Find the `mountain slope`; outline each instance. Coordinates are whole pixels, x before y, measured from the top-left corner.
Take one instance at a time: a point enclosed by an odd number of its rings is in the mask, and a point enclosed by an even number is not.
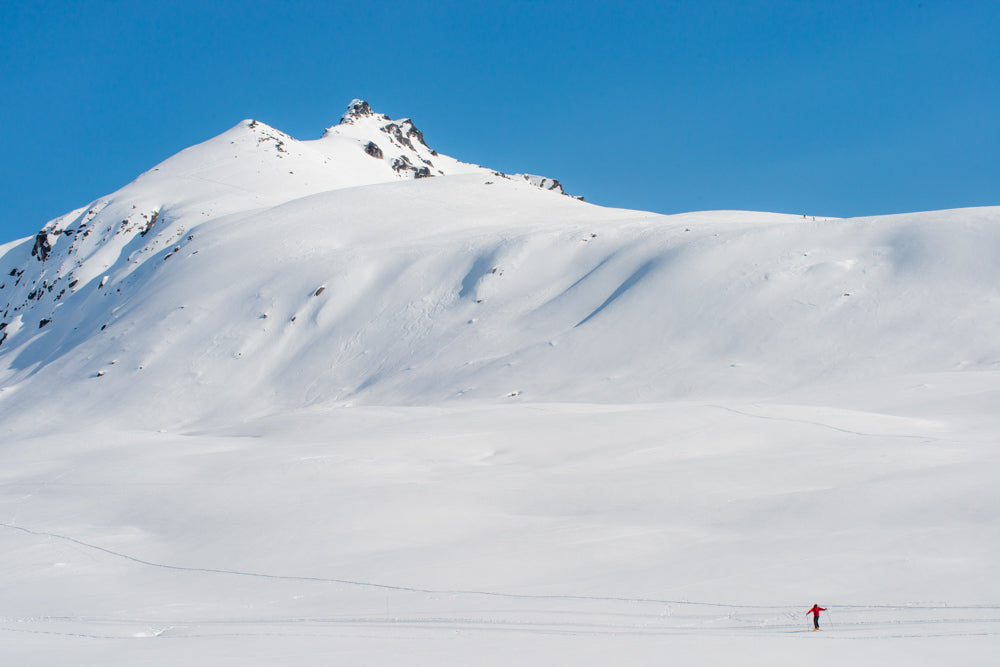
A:
[[[355,100],[342,122],[316,141],[302,143],[252,120],[171,158],[121,190],[47,224],[36,238],[6,245],[0,261],[4,307],[0,407],[11,415],[27,415],[33,406],[55,404],[66,418],[95,414],[113,402],[128,423],[160,426],[212,417],[230,419],[320,403],[425,404],[460,398],[619,402],[713,395],[780,394],[823,383],[858,381],[876,375],[1000,368],[1000,345],[991,334],[1000,324],[1000,297],[992,273],[1000,261],[1000,209],[989,208],[822,222],[778,214],[722,212],[668,216],[602,208],[430,152],[410,121],[392,122]],[[409,153],[408,162],[433,161],[439,175],[430,179],[397,165]],[[381,158],[364,150],[378,138]]]

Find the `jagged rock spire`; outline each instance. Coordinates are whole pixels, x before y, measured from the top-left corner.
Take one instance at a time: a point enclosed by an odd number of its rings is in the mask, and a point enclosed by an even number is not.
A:
[[[341,123],[353,123],[357,118],[377,115],[372,110],[370,106],[366,101],[358,99],[353,99],[344,115],[342,116]]]

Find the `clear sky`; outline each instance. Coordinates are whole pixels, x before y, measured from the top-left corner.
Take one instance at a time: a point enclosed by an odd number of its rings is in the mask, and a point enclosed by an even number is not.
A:
[[[745,209],[846,216],[1000,204],[1000,2],[993,0],[730,0],[687,0],[652,2],[271,2],[208,0],[197,2],[79,2],[47,0],[0,0],[0,117],[5,139],[0,158],[0,242],[32,234],[48,220],[115,190],[166,157],[252,116],[300,139],[318,138],[356,96],[392,118],[411,116],[431,147],[457,158],[510,172],[536,173],[561,179],[568,190],[598,204],[670,213],[706,209]]]

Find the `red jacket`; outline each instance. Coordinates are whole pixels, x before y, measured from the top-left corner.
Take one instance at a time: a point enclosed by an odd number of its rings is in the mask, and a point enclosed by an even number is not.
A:
[[[811,613],[815,615],[813,616],[818,616],[821,611],[825,611],[827,609],[817,606],[819,605],[814,605],[810,610],[806,612],[807,614]]]

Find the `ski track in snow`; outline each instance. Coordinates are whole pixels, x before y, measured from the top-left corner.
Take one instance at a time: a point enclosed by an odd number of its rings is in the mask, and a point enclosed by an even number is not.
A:
[[[861,437],[893,438],[900,439],[912,439],[926,442],[941,441],[942,439],[924,435],[885,433],[872,433],[852,430],[816,421],[757,414],[721,405],[709,405],[709,407],[756,419],[806,425],[819,427],[850,435]]]
[[[206,567],[180,566],[146,560],[62,534],[30,529],[3,522],[1,528],[37,537],[57,539],[147,567],[181,572],[352,586],[399,593],[450,597],[451,614],[441,614],[439,610],[395,615],[387,608],[385,616],[357,616],[200,619],[195,618],[169,619],[74,616],[2,617],[0,631],[104,640],[181,639],[236,637],[324,637],[354,629],[499,632],[554,635],[639,636],[703,635],[741,637],[757,635],[784,635],[808,632],[806,616],[798,609],[801,605],[756,605],[651,598],[557,594],[524,594],[482,590],[436,589],[324,577],[254,572]],[[852,621],[833,620],[835,615],[828,612],[823,627],[839,638],[858,639],[1000,636],[1000,605],[903,604],[838,605],[829,602],[829,608],[865,618]],[[461,611],[461,598],[489,598],[549,603],[564,602],[565,606]],[[56,629],[59,624],[122,627],[122,633]],[[617,611],[615,606],[622,605],[663,608],[655,612]],[[944,629],[932,634],[918,629],[928,627]],[[316,632],[302,633],[303,626],[312,627]],[[689,611],[675,614],[675,607]],[[136,633],[136,626],[147,629]],[[577,604],[584,608],[565,608]],[[947,615],[962,612],[955,618]]]

